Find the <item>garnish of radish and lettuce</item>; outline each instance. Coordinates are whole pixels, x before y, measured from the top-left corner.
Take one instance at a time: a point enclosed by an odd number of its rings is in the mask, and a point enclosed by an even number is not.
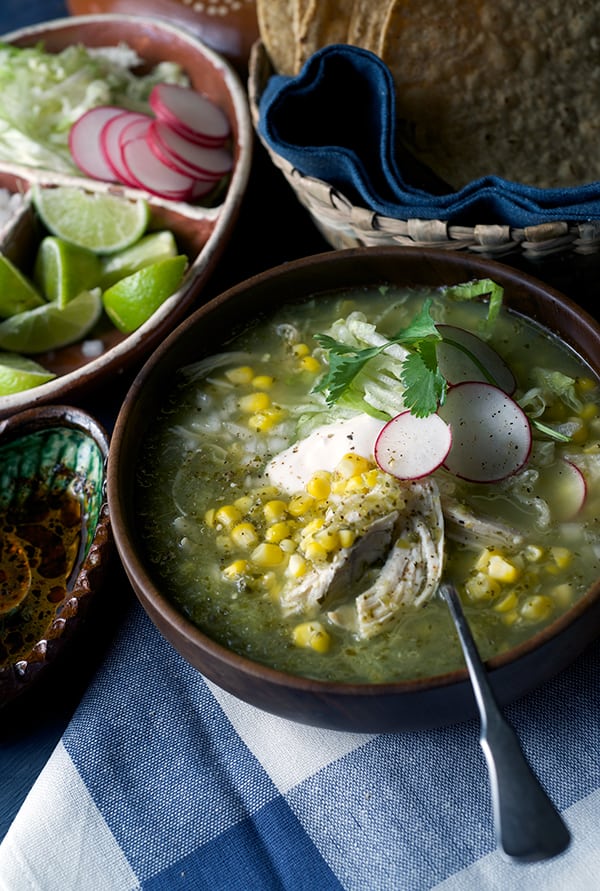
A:
[[[87,48],[81,45],[72,45],[57,53],[46,53],[42,45],[20,48],[7,44],[0,44],[0,160],[12,161],[16,158],[25,165],[66,173],[76,172],[68,143],[71,126],[89,109],[102,105],[114,105],[133,111],[148,113],[150,93],[154,85],[165,82],[187,84],[187,78],[179,65],[162,61],[146,74],[134,73],[141,60],[131,48],[125,45],[111,47]]]
[[[474,482],[491,482],[506,478],[521,469],[528,460],[532,443],[532,422],[548,435],[562,441],[565,436],[531,420],[513,397],[516,384],[513,374],[500,355],[483,339],[464,329],[436,323],[431,315],[432,300],[428,299],[410,323],[388,340],[359,314],[334,324],[333,334],[316,334],[319,345],[328,353],[329,370],[315,387],[331,407],[336,403],[374,416],[386,421],[374,445],[375,459],[382,469],[401,479],[414,479],[425,476],[442,466],[457,476]],[[488,312],[483,324],[489,330],[500,311],[503,289],[491,280],[478,280],[439,290],[448,298],[459,300],[488,295]]]

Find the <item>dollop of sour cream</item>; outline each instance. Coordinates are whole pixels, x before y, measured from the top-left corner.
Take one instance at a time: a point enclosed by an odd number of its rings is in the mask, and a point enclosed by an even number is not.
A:
[[[316,471],[322,470],[333,471],[341,459],[348,453],[353,453],[373,461],[373,449],[378,435],[386,422],[364,413],[351,418],[324,425],[316,429],[305,438],[295,443],[271,459],[266,468],[266,472],[271,483],[289,495],[302,490]]]

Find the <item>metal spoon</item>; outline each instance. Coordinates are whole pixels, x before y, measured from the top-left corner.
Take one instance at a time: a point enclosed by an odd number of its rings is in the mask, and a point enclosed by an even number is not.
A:
[[[493,806],[496,835],[500,846],[508,857],[521,862],[533,862],[551,858],[563,852],[569,845],[571,834],[528,764],[513,728],[501,713],[489,683],[488,677],[470,630],[456,589],[451,583],[443,583],[438,590],[447,604],[455,624],[469,672],[481,720],[480,743],[487,762]]]

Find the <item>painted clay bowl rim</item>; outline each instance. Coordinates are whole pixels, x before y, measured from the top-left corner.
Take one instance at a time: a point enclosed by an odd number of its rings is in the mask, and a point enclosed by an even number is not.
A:
[[[45,430],[62,428],[76,431],[89,438],[97,447],[103,460],[103,482],[100,509],[91,544],[79,570],[68,597],[60,604],[62,610],[59,623],[53,620],[52,635],[41,639],[33,649],[33,658],[17,660],[0,672],[0,709],[30,688],[64,652],[73,636],[78,632],[101,588],[114,553],[114,544],[106,495],[106,468],[109,450],[109,437],[104,427],[92,416],[82,409],[66,405],[52,405],[28,409],[0,422],[0,446],[9,445],[21,439]]]

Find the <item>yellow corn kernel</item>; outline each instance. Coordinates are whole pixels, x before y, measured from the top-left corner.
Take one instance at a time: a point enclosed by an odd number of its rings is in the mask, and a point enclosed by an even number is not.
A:
[[[351,493],[364,492],[367,488],[364,478],[364,474],[360,473],[350,476],[346,481],[346,487],[345,491],[350,494]]]
[[[280,544],[284,539],[288,539],[291,534],[291,527],[289,523],[285,521],[278,521],[267,528],[265,535],[265,540],[271,543]]]
[[[242,518],[242,514],[240,510],[233,505],[223,505],[217,509],[214,518],[216,524],[223,526],[227,528],[231,528],[238,523],[239,523]]]
[[[541,621],[547,618],[553,610],[554,604],[551,598],[546,595],[537,594],[527,598],[521,606],[520,611],[522,616],[526,619],[532,621]]]
[[[339,535],[340,545],[342,548],[346,548],[351,547],[356,539],[356,531],[352,529],[339,529]]]
[[[279,521],[285,517],[287,513],[287,503],[280,499],[271,499],[263,505],[263,513],[266,521],[270,524]]]
[[[263,391],[256,391],[243,396],[239,400],[238,405],[242,412],[249,414],[254,414],[265,410],[270,407],[271,401],[269,395]]]
[[[288,511],[291,516],[296,517],[300,517],[309,512],[314,505],[314,499],[311,495],[303,493],[293,496],[288,503]]]
[[[261,587],[268,592],[274,598],[278,595],[280,588],[278,577],[273,571],[267,571],[261,576],[260,581]]]
[[[340,549],[340,538],[338,530],[324,529],[315,534],[314,540],[324,548],[329,554]]]
[[[500,593],[501,587],[499,582],[491,578],[485,572],[478,572],[474,575],[469,577],[465,583],[465,589],[468,596],[471,600],[480,601],[490,600]]]
[[[293,539],[289,538],[285,538],[278,543],[282,551],[287,555],[292,554],[296,551],[297,546]]]
[[[586,376],[582,377],[578,377],[576,380],[576,387],[580,393],[588,393],[594,390],[598,385],[596,381],[589,377]]]
[[[323,545],[313,539],[303,542],[302,549],[306,557],[312,562],[322,562],[326,560],[328,552]]]
[[[328,498],[331,492],[331,473],[328,471],[316,471],[309,480],[306,486],[306,491],[317,500],[324,500]]]
[[[519,613],[515,608],[509,611],[502,614],[502,621],[505,625],[512,626],[517,621],[519,617]]]
[[[568,548],[556,546],[551,548],[550,549],[550,554],[556,566],[560,569],[565,569],[570,565],[573,556],[571,551]]]
[[[248,566],[247,560],[239,559],[234,561],[223,569],[223,575],[227,578],[233,580],[241,577],[246,573]]]
[[[324,527],[324,517],[316,517],[308,522],[301,531],[301,538],[308,538],[312,536]]]
[[[336,474],[332,477],[331,490],[331,494],[339,496],[343,496],[346,492],[347,484],[347,480]]]
[[[372,466],[369,460],[355,453],[349,452],[339,461],[335,469],[342,478],[347,479],[358,474],[367,472]]]
[[[216,520],[215,521],[216,515],[216,510],[213,508],[206,510],[204,517],[204,521],[207,526],[211,528],[214,528]]]
[[[379,477],[379,473],[377,468],[372,468],[362,474],[363,479],[365,483],[368,488],[373,488],[377,484]]]
[[[494,604],[494,608],[497,612],[506,613],[513,609],[517,606],[518,602],[518,598],[514,592],[510,592],[498,602]]]
[[[321,364],[316,358],[311,355],[307,355],[300,359],[300,366],[301,370],[311,373],[315,373],[319,372],[321,368]]]
[[[241,511],[242,515],[246,515],[250,511],[253,506],[254,502],[252,496],[248,495],[244,495],[236,499],[233,503],[236,508]]]
[[[280,565],[284,561],[285,557],[284,553],[280,547],[276,544],[267,542],[262,542],[254,549],[251,555],[251,559],[254,564],[261,567],[272,567]]]
[[[263,411],[258,411],[250,415],[248,422],[249,428],[259,433],[267,432],[272,429],[283,420],[285,413],[282,409],[269,408]]]
[[[319,621],[308,621],[295,626],[292,633],[293,641],[296,646],[310,648],[320,653],[324,653],[329,650],[331,642],[331,637]]]
[[[568,606],[573,602],[574,590],[571,583],[566,582],[555,586],[549,591],[550,595],[554,601],[559,607],[564,608]]]
[[[488,575],[493,579],[498,581],[507,583],[514,582],[519,576],[519,568],[501,556],[494,553],[490,558],[487,570]]]
[[[580,445],[585,443],[589,435],[589,428],[580,417],[572,417],[568,419],[573,423],[569,426],[573,428],[569,431],[570,442]]]
[[[253,380],[254,372],[250,366],[238,366],[225,371],[225,376],[229,382],[238,385],[248,384]]]
[[[539,562],[542,558],[544,554],[543,548],[537,545],[527,545],[524,551],[525,559],[529,562],[535,563]]]
[[[274,383],[274,378],[269,375],[261,374],[263,375],[256,375],[252,380],[252,384],[256,389],[261,390],[267,390],[271,389]]]
[[[598,405],[594,403],[590,402],[584,404],[581,408],[579,412],[579,416],[582,420],[586,421],[590,421],[594,419],[599,415],[600,409]]]
[[[485,548],[480,553],[473,567],[478,571],[483,572],[487,572],[491,556],[495,553],[493,549]]]
[[[286,574],[290,577],[295,578],[301,578],[306,572],[308,567],[305,559],[299,554],[291,554],[286,570]]]
[[[252,523],[247,521],[236,524],[231,531],[231,538],[233,543],[238,547],[246,549],[254,548],[258,544],[259,538],[256,529]]]
[[[303,343],[300,343],[293,345],[292,350],[293,355],[299,358],[302,358],[310,354],[310,349],[307,344]]]

